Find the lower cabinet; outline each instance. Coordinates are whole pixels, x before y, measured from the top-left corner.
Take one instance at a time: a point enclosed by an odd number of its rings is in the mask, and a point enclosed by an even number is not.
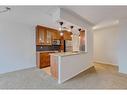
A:
[[[42,68],[50,66],[50,57],[49,52],[37,52],[36,59],[36,61],[37,67],[41,69]]]
[[[49,53],[40,53],[40,68],[44,68],[45,67],[50,66],[50,57]]]

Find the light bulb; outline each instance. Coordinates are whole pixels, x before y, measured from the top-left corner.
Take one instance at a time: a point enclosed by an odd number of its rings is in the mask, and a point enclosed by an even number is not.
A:
[[[69,30],[68,28],[68,32],[71,32],[70,28]]]
[[[63,28],[59,28],[59,31],[63,30],[61,29]]]
[[[61,31],[60,35],[63,36],[63,33]]]

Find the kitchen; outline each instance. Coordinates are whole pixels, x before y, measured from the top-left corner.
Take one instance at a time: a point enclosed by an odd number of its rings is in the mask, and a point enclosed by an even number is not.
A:
[[[71,53],[72,49],[72,39],[71,34],[73,33],[65,31],[62,36],[60,35],[59,31],[48,27],[40,26],[38,25],[36,28],[36,47],[37,55],[39,52],[40,56],[39,54],[41,62],[37,64],[37,67],[41,69],[42,68],[46,67],[50,65],[50,60],[49,53],[62,52],[68,52],[70,51]],[[64,42],[62,45],[62,38]],[[39,58],[38,56],[37,58]]]
[[[52,28],[47,26],[41,25],[37,25],[36,28],[36,64],[38,68],[50,75],[56,80],[57,80],[59,84],[64,82],[69,79],[73,77],[87,69],[93,66],[92,61],[92,56],[91,46],[89,46],[93,43],[89,43],[89,39],[90,41],[93,39],[90,39],[92,35],[91,28],[91,24],[88,24],[88,23],[85,25],[86,21],[82,20],[80,16],[78,16],[74,13],[62,8],[60,8],[52,15],[54,20],[56,23],[57,28]],[[73,70],[72,68],[73,65]]]
[[[61,33],[61,30],[58,30],[51,28],[38,25],[36,27],[36,64],[38,68],[43,70],[44,71],[48,74],[53,76],[56,80],[57,78],[58,77],[57,73],[59,72],[55,69],[57,69],[53,63],[53,61],[51,57],[52,55],[56,54],[73,55],[78,54],[79,51],[84,51],[85,53],[85,30],[81,30],[80,28],[76,31],[79,31],[76,33],[79,33],[78,38],[79,42],[78,43],[78,50],[74,50],[72,40],[74,40],[74,37],[72,36],[76,36],[72,32],[74,26],[70,26],[70,30],[69,28],[62,27],[63,22],[59,22],[59,25],[60,23],[62,29],[63,29]],[[57,75],[57,76],[56,78],[56,74]],[[74,43],[76,43],[75,41]],[[57,72],[55,72],[56,70]]]

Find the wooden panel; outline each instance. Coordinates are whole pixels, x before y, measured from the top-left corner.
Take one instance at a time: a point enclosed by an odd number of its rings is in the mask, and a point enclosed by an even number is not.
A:
[[[85,42],[85,31],[81,31],[80,34],[80,44],[86,43]]]
[[[49,53],[40,53],[40,68],[44,68],[45,67],[50,66],[50,57]]]
[[[37,68],[40,68],[40,53],[37,52],[36,55],[36,64]]]
[[[40,45],[39,42],[39,31],[38,33],[39,30],[36,26],[36,45]]]
[[[52,39],[55,40],[59,40],[60,38],[60,33],[58,31],[54,30],[52,30]]]
[[[51,73],[54,78],[54,79],[58,79],[58,64],[57,61],[58,63],[57,59],[58,61],[57,57],[51,56]]]
[[[61,36],[61,42],[60,51],[63,52],[64,50],[64,36]]]
[[[71,33],[66,31],[65,30],[63,37],[64,35],[64,40],[72,40]]]

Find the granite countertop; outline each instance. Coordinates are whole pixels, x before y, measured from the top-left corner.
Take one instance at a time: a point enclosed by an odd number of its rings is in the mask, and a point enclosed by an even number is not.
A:
[[[88,52],[83,51],[79,51],[77,52],[64,52],[56,53],[52,53],[49,55],[58,56],[69,56],[81,54],[86,54]]]

